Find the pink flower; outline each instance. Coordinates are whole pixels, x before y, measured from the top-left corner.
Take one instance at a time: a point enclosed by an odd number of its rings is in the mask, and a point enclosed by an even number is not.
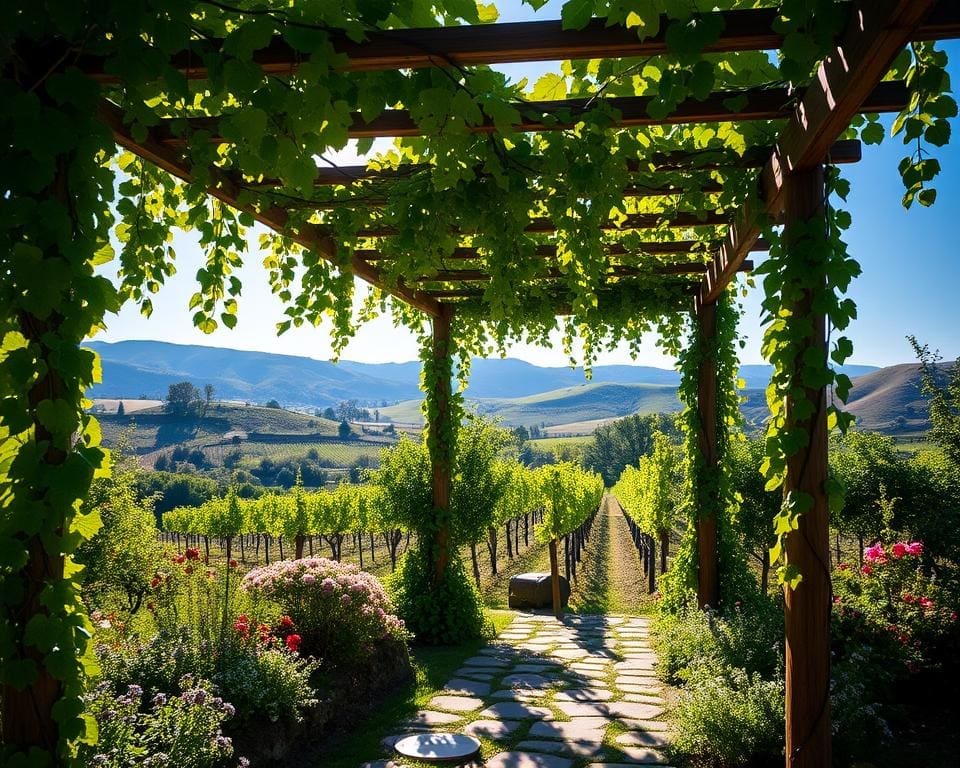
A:
[[[307,585],[313,585],[316,581],[316,577],[310,573],[305,573],[302,578],[303,583]]]
[[[845,563],[839,563],[837,567],[841,571],[845,571],[849,569],[849,564]]]
[[[187,548],[185,551],[185,556],[187,560],[199,560],[199,548]]]
[[[345,606],[349,606],[351,604],[352,600],[349,594],[343,594],[340,599],[341,604]]]
[[[876,544],[866,549],[864,553],[864,559],[869,562],[873,562],[882,563],[886,562],[886,555],[882,543],[878,542]]]
[[[294,628],[294,623],[292,619],[289,615],[283,615],[281,618],[279,623],[281,628],[286,630],[290,630]]]
[[[897,542],[892,545],[891,549],[891,553],[893,557],[898,559],[901,558],[908,553],[908,547],[905,543],[901,542]]]
[[[934,607],[934,602],[928,598],[924,596],[919,599],[919,604],[925,611]]]
[[[950,620],[953,621],[957,621],[958,615],[956,611],[952,611],[950,615]]]
[[[868,564],[867,564],[862,567],[861,572],[864,575],[868,576],[872,574],[872,567]]]
[[[292,652],[297,652],[301,643],[302,639],[299,634],[291,634],[286,637],[285,642],[286,647]]]
[[[914,602],[915,598],[909,593],[904,593],[902,597],[903,601],[906,603],[910,604]]]
[[[918,541],[914,541],[910,542],[906,545],[906,550],[908,554],[914,556],[920,556],[923,552],[923,543]]]

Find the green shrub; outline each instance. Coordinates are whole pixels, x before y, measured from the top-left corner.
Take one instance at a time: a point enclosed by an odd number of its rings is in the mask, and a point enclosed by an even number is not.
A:
[[[215,682],[222,695],[237,707],[237,722],[245,723],[258,719],[300,721],[304,710],[317,702],[309,679],[317,666],[316,662],[291,651],[267,637],[265,642],[259,637],[251,641],[232,636],[220,644],[212,643],[187,626],[162,630],[146,640],[133,636],[98,645],[97,652],[104,677],[116,690],[132,685],[142,688],[148,696],[171,695],[179,689],[179,682],[186,674],[201,677]]]
[[[419,641],[429,644],[457,644],[482,637],[487,632],[487,624],[483,612],[482,600],[459,557],[452,557],[441,584],[433,584],[433,574],[428,565],[428,559],[418,548],[408,552],[401,560],[389,583],[398,614]]]
[[[747,766],[757,755],[772,755],[782,751],[784,734],[784,685],[782,679],[766,680],[740,669],[727,669],[710,660],[695,664],[689,671],[687,686],[682,693],[675,711],[675,719],[678,729],[673,748],[697,760],[698,764],[716,766]]]
[[[774,601],[762,599],[745,609],[738,605],[723,615],[710,611],[701,611],[692,606],[677,614],[663,613],[657,621],[657,646],[660,675],[669,682],[676,683],[686,679],[688,670],[698,660],[709,659],[720,667],[745,669],[769,679],[775,676],[782,665],[783,621],[781,612]]]

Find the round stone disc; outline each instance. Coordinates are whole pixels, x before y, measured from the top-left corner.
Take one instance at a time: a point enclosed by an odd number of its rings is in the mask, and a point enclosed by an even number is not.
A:
[[[435,732],[414,734],[400,740],[394,745],[394,749],[403,756],[429,762],[456,762],[465,761],[475,756],[479,752],[481,745],[478,740],[468,735],[456,733]]]

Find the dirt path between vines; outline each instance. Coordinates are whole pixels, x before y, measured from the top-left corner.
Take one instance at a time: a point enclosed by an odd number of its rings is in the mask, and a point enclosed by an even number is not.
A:
[[[585,614],[605,613],[627,615],[642,615],[652,611],[653,602],[648,593],[639,555],[633,545],[626,520],[616,499],[605,494],[578,572],[578,578],[574,581],[570,607],[571,612]]]

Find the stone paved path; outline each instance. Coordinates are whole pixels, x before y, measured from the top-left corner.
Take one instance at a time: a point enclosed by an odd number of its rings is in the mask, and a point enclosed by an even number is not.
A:
[[[382,741],[387,751],[397,739],[411,732],[437,730],[465,731],[481,739],[489,748],[487,760],[469,765],[491,768],[621,768],[640,765],[667,765],[663,750],[671,737],[664,715],[663,685],[654,675],[655,655],[649,644],[649,619],[599,616],[567,616],[561,624],[551,616],[520,614],[495,641],[467,660],[425,710]],[[385,759],[366,763],[360,768],[402,768],[404,761]]]

